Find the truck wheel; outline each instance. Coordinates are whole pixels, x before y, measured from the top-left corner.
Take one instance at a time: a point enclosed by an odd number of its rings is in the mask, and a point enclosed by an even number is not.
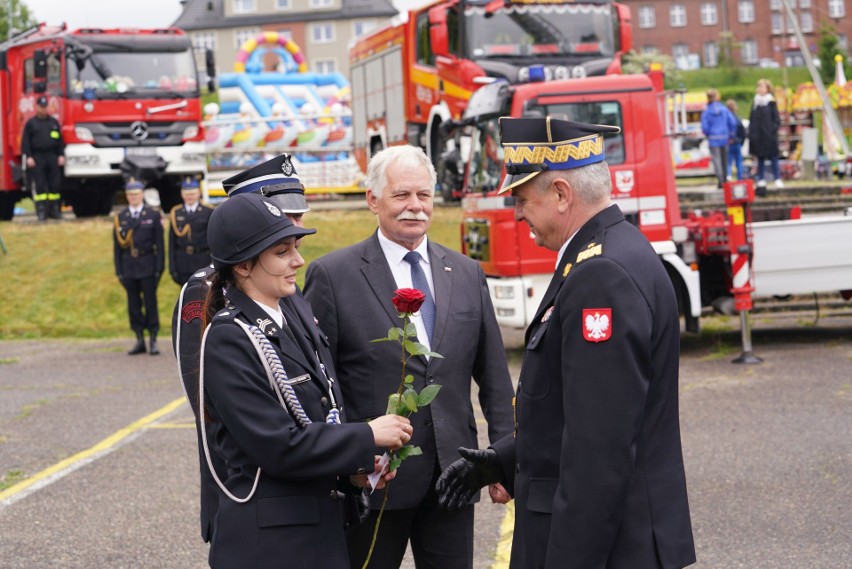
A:
[[[15,205],[17,201],[17,196],[10,192],[0,192],[0,221],[11,221],[13,218]]]

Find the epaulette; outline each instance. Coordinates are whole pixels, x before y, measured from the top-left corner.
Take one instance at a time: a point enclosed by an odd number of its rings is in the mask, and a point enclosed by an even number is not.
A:
[[[580,251],[574,263],[578,264],[583,261],[588,259],[602,254],[603,250],[602,244],[596,243],[593,241],[588,244],[584,250]]]

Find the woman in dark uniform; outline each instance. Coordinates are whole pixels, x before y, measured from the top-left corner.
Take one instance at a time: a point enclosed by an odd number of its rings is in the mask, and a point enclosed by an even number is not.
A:
[[[344,536],[344,511],[348,502],[368,485],[366,473],[376,470],[375,447],[398,448],[411,439],[411,426],[406,418],[387,415],[366,423],[343,423],[344,406],[332,366],[300,348],[279,306],[280,299],[296,293],[296,271],[305,264],[297,249],[299,239],[316,231],[297,227],[267,198],[256,193],[234,196],[214,210],[209,226],[209,243],[217,274],[208,297],[207,317],[210,321],[203,342],[199,387],[201,420],[211,425],[201,443],[206,455],[217,454],[228,468],[217,476],[222,494],[213,532],[209,560],[212,568],[345,569],[349,567]]]

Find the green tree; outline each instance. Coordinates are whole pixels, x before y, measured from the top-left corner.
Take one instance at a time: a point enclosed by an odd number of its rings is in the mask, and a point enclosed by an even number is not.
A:
[[[666,85],[676,85],[679,81],[680,75],[671,56],[662,54],[655,50],[644,52],[639,52],[632,50],[624,55],[622,62],[622,69],[625,74],[635,74],[648,73],[651,63],[658,63],[662,64]]]
[[[850,76],[850,68],[846,52],[842,48],[839,41],[834,27],[830,23],[823,21],[819,31],[817,56],[820,63],[820,76],[824,84],[828,85],[834,82],[835,78],[835,55],[842,55],[844,62],[844,71],[848,79]]]
[[[27,5],[20,0],[0,0],[0,40],[4,41],[10,37],[9,31],[10,23],[10,7],[11,9],[11,26],[13,34],[23,31],[36,25],[37,23],[32,13]]]

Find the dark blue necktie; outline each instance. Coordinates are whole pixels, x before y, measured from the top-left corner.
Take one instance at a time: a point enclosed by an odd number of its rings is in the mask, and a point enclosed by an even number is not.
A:
[[[431,345],[433,334],[435,319],[435,304],[423,269],[420,264],[421,256],[417,251],[409,251],[403,259],[411,265],[411,275],[413,287],[423,292],[426,298],[420,310],[421,316]]]

